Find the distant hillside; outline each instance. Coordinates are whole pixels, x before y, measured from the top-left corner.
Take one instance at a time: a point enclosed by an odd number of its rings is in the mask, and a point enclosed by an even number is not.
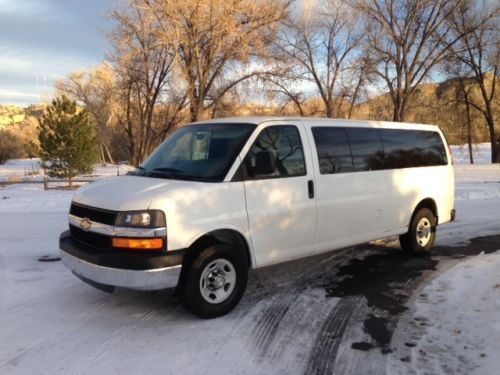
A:
[[[0,129],[5,129],[9,128],[14,125],[22,123],[30,117],[39,117],[43,112],[45,105],[31,105],[27,107],[20,107],[12,105],[0,105]]]
[[[14,114],[23,113],[25,108],[13,105],[4,105],[0,104],[0,115],[10,115]]]
[[[26,115],[22,114],[17,114],[15,115],[9,115],[11,116],[4,115],[0,115],[0,128],[2,128],[24,121]]]
[[[8,127],[9,125],[13,125],[20,122],[24,121],[25,117],[24,108],[10,105],[4,106],[0,104],[0,129]]]

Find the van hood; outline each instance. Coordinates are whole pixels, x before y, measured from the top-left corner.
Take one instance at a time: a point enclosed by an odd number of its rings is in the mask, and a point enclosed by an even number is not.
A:
[[[141,210],[148,209],[153,199],[158,196],[180,188],[184,188],[195,183],[191,181],[170,180],[136,176],[121,176],[100,180],[90,183],[79,189],[74,194],[73,201],[84,205],[116,211]]]

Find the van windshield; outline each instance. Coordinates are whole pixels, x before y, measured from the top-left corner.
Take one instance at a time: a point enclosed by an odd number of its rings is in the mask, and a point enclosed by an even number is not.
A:
[[[256,126],[251,124],[240,124],[213,124],[191,125],[180,128],[164,141],[132,174],[136,175],[160,178],[215,182],[222,182],[244,144]]]

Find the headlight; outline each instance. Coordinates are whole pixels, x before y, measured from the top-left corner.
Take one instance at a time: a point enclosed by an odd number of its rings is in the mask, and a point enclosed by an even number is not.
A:
[[[140,228],[148,227],[152,228],[157,227],[166,227],[166,221],[164,213],[160,210],[146,210],[144,211],[139,211],[119,212],[116,219],[115,224],[116,226],[129,227],[142,227]]]

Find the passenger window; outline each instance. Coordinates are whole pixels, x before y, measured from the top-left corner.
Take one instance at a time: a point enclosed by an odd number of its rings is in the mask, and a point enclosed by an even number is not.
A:
[[[441,138],[437,132],[428,131],[410,130],[384,129],[380,131],[385,154],[385,159],[384,168],[388,169],[418,167],[427,166],[446,165],[447,161],[446,152]]]
[[[306,174],[306,170],[302,144],[298,130],[295,126],[274,126],[263,129],[249,151],[245,159],[245,164],[247,171],[248,179],[254,179],[301,176]]]
[[[439,134],[439,133],[431,131],[413,131],[415,133],[415,147],[420,149],[421,153],[420,166],[430,166],[447,165],[447,157],[443,142]]]
[[[378,130],[373,128],[353,128],[345,127],[349,143],[350,143],[353,160],[354,171],[366,171],[383,169],[384,161],[384,154]]]
[[[316,147],[319,164],[320,174],[332,174],[350,172],[354,170],[353,161],[345,129],[344,128],[324,127],[313,127],[312,131]]]
[[[412,132],[408,131],[392,129],[384,129],[380,132],[384,149],[385,157],[384,168],[388,169],[407,168],[413,166],[418,166],[419,152],[418,150],[414,149],[413,145]]]

